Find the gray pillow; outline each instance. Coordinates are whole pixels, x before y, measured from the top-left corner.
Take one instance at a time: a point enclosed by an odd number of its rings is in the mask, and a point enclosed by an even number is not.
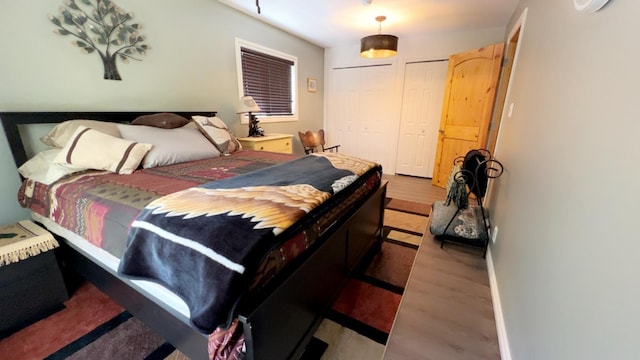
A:
[[[153,148],[146,155],[142,162],[143,168],[149,168],[202,159],[220,156],[220,152],[203,136],[197,128],[193,127],[184,127],[172,129],[165,129],[146,126],[117,124],[123,139],[143,143],[152,144]]]

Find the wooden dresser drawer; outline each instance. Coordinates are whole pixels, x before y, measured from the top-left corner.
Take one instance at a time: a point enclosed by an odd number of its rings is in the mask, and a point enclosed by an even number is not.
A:
[[[266,134],[265,136],[259,137],[248,137],[238,138],[244,148],[261,151],[277,152],[291,154],[292,152],[292,135],[288,134]]]
[[[292,148],[290,139],[278,139],[274,140],[271,140],[255,143],[256,147],[253,149],[257,150],[270,151],[275,152],[290,153],[292,152]]]

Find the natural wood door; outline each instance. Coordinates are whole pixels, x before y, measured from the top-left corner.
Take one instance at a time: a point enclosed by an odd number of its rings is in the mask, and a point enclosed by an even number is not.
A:
[[[396,166],[396,174],[408,175],[422,177],[431,177],[434,169],[434,157],[436,153],[438,128],[442,111],[442,107],[447,69],[447,60],[431,61],[408,63],[405,68],[404,84]]]
[[[471,149],[485,147],[487,140],[488,129],[491,119],[504,48],[505,44],[501,43],[450,56],[443,105],[443,110],[440,123],[434,170],[432,181],[434,185],[445,186],[455,158],[463,155]]]

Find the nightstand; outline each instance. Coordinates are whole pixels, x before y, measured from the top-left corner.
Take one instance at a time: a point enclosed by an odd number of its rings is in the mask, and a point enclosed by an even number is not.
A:
[[[2,309],[2,321],[0,321],[0,339],[63,308],[63,302],[68,299],[67,291],[53,250],[59,246],[57,242],[50,233],[31,221],[21,221],[17,223],[0,227],[0,309]]]
[[[257,137],[244,137],[238,138],[243,147],[243,148],[252,150],[276,152],[290,154],[292,153],[292,141],[293,135],[289,134],[277,134],[274,133],[270,134],[265,134],[265,136]]]

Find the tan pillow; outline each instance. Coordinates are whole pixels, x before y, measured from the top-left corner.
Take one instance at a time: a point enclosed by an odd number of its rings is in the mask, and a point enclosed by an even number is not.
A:
[[[140,116],[135,119],[130,123],[133,125],[144,125],[167,129],[171,129],[181,127],[189,123],[190,121],[183,117],[176,114],[170,113],[159,113],[153,114]]]
[[[57,125],[47,134],[39,139],[46,145],[57,148],[63,148],[69,139],[79,126],[83,126],[94,129],[109,135],[116,137],[121,137],[119,132],[115,123],[105,122],[94,120],[68,120]]]
[[[236,139],[223,121],[217,117],[208,117],[195,115],[197,116],[192,116],[192,118],[199,129],[211,143],[213,143],[220,152],[224,154],[228,154],[236,151],[242,149],[240,142]]]
[[[144,157],[152,147],[152,144],[139,143],[118,138],[111,136],[84,126],[80,126],[73,134],[67,144],[57,156],[54,161],[55,163],[82,166],[93,169],[106,170],[121,174],[130,174],[137,168]]]

